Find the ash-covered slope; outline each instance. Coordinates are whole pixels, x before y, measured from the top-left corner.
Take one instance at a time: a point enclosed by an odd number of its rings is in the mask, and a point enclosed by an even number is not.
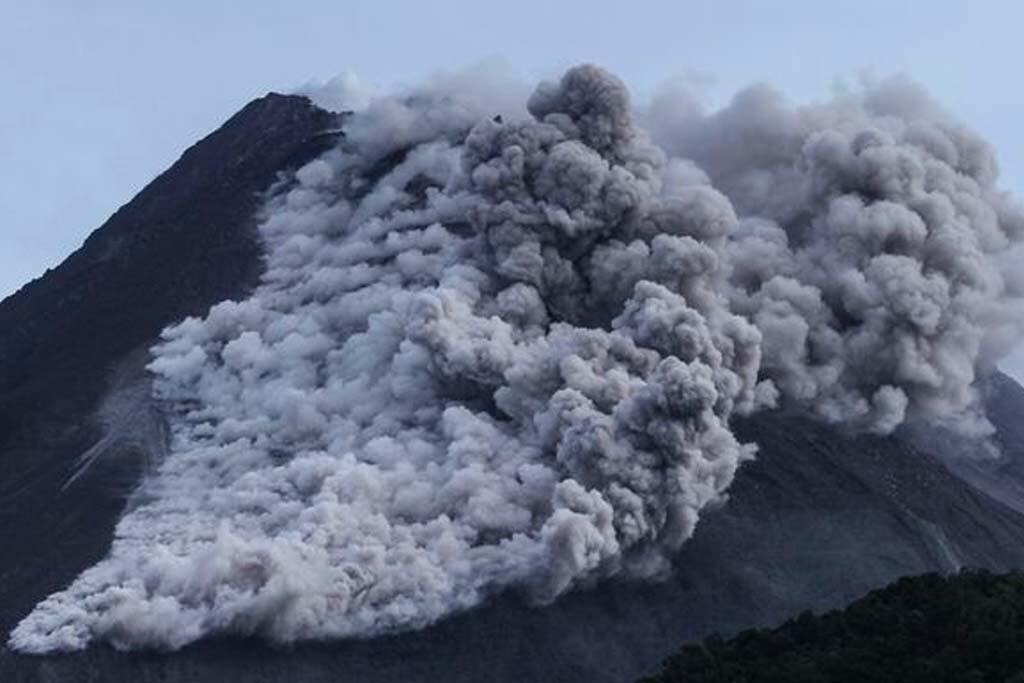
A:
[[[136,480],[140,457],[122,458],[63,487],[75,471],[76,459],[101,437],[95,414],[108,384],[130,385],[139,374],[146,349],[167,323],[205,310],[213,303],[245,292],[260,272],[260,251],[252,226],[264,192],[280,173],[308,161],[336,140],[323,132],[337,128],[336,116],[313,107],[305,98],[272,94],[248,104],[218,130],[188,150],[179,161],[119,210],[61,265],[0,303],[0,546],[0,628],[6,632],[44,594],[62,586],[106,551],[114,522]],[[146,407],[128,397],[126,408],[137,412],[135,424],[148,420]]]
[[[0,669],[17,680],[248,681],[481,681],[629,681],[654,668],[683,642],[713,632],[774,624],[803,609],[840,606],[900,576],[976,565],[1000,570],[1024,566],[1024,517],[981,493],[950,473],[937,459],[888,437],[849,437],[817,422],[766,414],[739,426],[741,434],[762,444],[760,457],[740,470],[727,506],[708,514],[678,559],[678,571],[665,583],[605,583],[594,590],[571,594],[544,609],[531,609],[515,599],[500,600],[422,631],[372,640],[275,650],[255,641],[203,642],[172,655],[121,653],[97,646],[79,654],[38,658],[5,653]]]
[[[683,546],[673,577],[663,583],[604,583],[592,590],[571,593],[544,609],[533,609],[512,598],[502,598],[421,631],[370,640],[276,650],[254,642],[202,642],[173,655],[121,654],[101,645],[71,656],[31,657],[2,652],[0,676],[5,680],[409,681],[629,680],[652,668],[681,642],[710,631],[772,623],[799,609],[839,605],[900,575],[970,565],[999,569],[1024,565],[1024,517],[950,473],[936,457],[917,451],[896,437],[852,436],[823,423],[776,413],[763,413],[735,424],[739,438],[760,444],[759,458],[741,467],[724,506],[705,513],[692,539]],[[309,159],[322,148],[318,132],[335,125],[331,117],[300,99],[271,97],[251,105],[154,183],[61,268],[2,305],[0,312],[3,413],[3,552],[0,624],[8,630],[46,595],[63,586],[105,552],[118,511],[145,458],[144,447],[103,459],[65,490],[60,488],[75,471],[75,458],[95,442],[100,429],[88,418],[99,409],[106,382],[114,382],[113,413],[138,390],[139,350],[163,326],[248,288],[260,269],[259,251],[248,231],[259,192],[272,182],[278,169]],[[1009,434],[1024,399],[1006,391],[988,411],[1000,434]],[[126,419],[131,430],[150,419],[144,409]]]

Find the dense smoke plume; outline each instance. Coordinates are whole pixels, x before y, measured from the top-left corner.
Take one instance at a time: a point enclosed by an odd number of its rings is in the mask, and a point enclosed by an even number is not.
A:
[[[943,424],[965,434],[984,435],[992,429],[979,410],[975,379],[1018,342],[1024,317],[1020,243],[1024,227],[1022,206],[995,187],[996,165],[990,146],[940,111],[917,86],[897,78],[856,94],[844,93],[828,104],[795,110],[787,107],[779,94],[763,86],[743,91],[728,107],[706,116],[687,96],[666,92],[652,105],[648,120],[667,152],[694,160],[743,218],[730,240],[725,261],[730,271],[732,310],[751,320],[764,336],[762,376],[773,380],[787,401],[813,411],[827,420],[887,434],[907,419]]]
[[[856,428],[888,433],[908,419],[984,434],[973,381],[1020,333],[1022,280],[1009,277],[1024,215],[996,186],[990,150],[904,82],[885,83],[814,108],[790,109],[772,91],[754,87],[718,113],[705,114],[686,98],[668,92],[642,114],[655,140],[637,126],[625,85],[601,69],[583,65],[536,89],[523,112],[508,96],[481,93],[462,81],[375,100],[348,119],[343,142],[270,193],[261,225],[267,272],[251,299],[223,304],[166,330],[151,365],[159,395],[173,415],[171,452],[136,495],[137,505],[120,521],[109,557],[39,605],[10,636],[13,648],[33,652],[79,649],[98,639],[123,647],[177,648],[210,634],[256,634],[275,641],[366,636],[420,627],[507,590],[539,605],[606,577],[662,577],[708,505],[720,503],[739,466],[755,452],[728,428],[731,416],[780,404]]]

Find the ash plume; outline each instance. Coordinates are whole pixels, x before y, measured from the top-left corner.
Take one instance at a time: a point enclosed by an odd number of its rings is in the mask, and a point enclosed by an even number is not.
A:
[[[975,381],[1019,341],[1024,301],[1020,268],[1024,212],[1018,201],[996,187],[997,168],[993,152],[985,142],[946,115],[914,83],[898,78],[844,93],[828,104],[792,110],[778,93],[762,85],[742,92],[723,110],[706,114],[684,93],[665,91],[649,109],[648,122],[667,151],[694,160],[743,216],[728,245],[732,310],[752,321],[764,335],[762,376],[772,380],[787,400],[830,421],[886,434],[907,420],[945,425],[963,434],[982,436],[992,431],[980,408]]]
[[[665,94],[642,114],[652,136],[639,126],[624,83],[599,68],[583,65],[536,89],[524,108],[517,90],[455,77],[409,93],[376,98],[349,118],[342,143],[270,192],[259,229],[266,251],[266,274],[250,299],[225,302],[165,330],[149,367],[171,420],[171,449],[118,525],[109,556],[38,606],[11,634],[10,646],[29,653],[80,649],[97,640],[122,648],[176,649],[210,634],[256,635],[275,641],[359,637],[419,628],[509,590],[538,605],[611,576],[639,579],[661,578],[709,505],[722,504],[738,467],[756,451],[731,433],[730,417],[781,404],[857,428],[887,433],[907,421],[938,422],[967,434],[986,433],[973,382],[1020,334],[1022,281],[1012,276],[1024,215],[997,187],[990,149],[904,82],[891,82],[811,108],[792,109],[765,87],[748,90],[720,112],[706,114],[679,94]]]

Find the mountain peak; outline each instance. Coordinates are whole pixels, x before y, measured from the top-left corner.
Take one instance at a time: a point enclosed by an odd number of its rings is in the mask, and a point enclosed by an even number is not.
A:
[[[56,267],[0,302],[0,513],[5,551],[0,562],[0,626],[6,632],[38,598],[61,586],[105,552],[114,522],[124,506],[123,491],[101,480],[112,473],[99,471],[62,491],[77,458],[98,440],[101,431],[94,414],[109,384],[111,368],[150,344],[167,323],[206,311],[213,303],[244,294],[259,277],[260,259],[253,218],[263,193],[281,173],[307,162],[334,142],[320,132],[337,127],[338,116],[315,107],[306,97],[270,93],[251,102],[216,130],[195,144],[87,238],[82,246]]]

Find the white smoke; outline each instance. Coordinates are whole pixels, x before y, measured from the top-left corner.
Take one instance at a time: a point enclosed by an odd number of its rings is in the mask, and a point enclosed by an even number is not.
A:
[[[422,626],[508,590],[540,604],[609,576],[661,577],[707,507],[721,501],[740,464],[754,453],[729,431],[729,416],[782,402],[856,427],[888,432],[910,417],[983,430],[972,384],[978,368],[994,361],[1020,328],[1021,282],[1006,269],[1024,226],[1021,211],[994,188],[995,168],[986,147],[903,85],[888,84],[817,108],[792,110],[763,88],[750,91],[710,116],[676,96],[662,98],[646,113],[660,148],[635,126],[625,85],[603,70],[585,65],[534,91],[526,111],[492,86],[474,91],[471,79],[447,79],[410,94],[374,99],[347,121],[342,146],[301,169],[269,199],[260,231],[266,247],[266,275],[250,299],[221,304],[166,331],[151,364],[159,395],[173,411],[171,453],[136,495],[137,506],[121,520],[109,557],[39,605],[12,633],[10,644],[23,652],[73,651],[99,639],[123,648],[177,648],[211,634],[255,634],[277,641],[368,636]]]
[[[311,81],[296,90],[295,94],[305,96],[315,105],[325,110],[339,113],[344,112],[358,111],[366,108],[373,98],[375,89],[360,78],[355,72],[346,70],[324,81]]]

